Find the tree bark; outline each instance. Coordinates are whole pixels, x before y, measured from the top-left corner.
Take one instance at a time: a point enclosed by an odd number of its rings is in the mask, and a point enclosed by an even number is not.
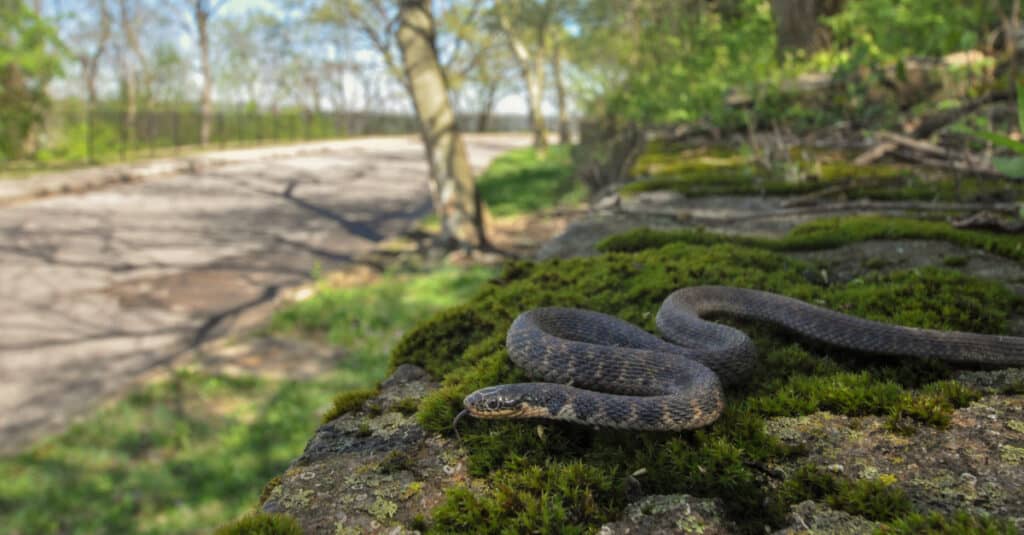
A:
[[[495,82],[487,86],[481,108],[478,112],[476,130],[479,132],[484,132],[488,129],[495,102],[499,84]]]
[[[827,31],[818,21],[818,16],[832,14],[841,9],[842,0],[819,1],[813,0],[771,0],[771,13],[776,25],[777,45],[777,53],[780,59],[784,58],[786,52],[801,50],[808,52],[813,52],[820,49],[828,44],[829,38]]]
[[[544,62],[540,49],[532,56],[523,42],[514,35],[511,23],[506,15],[499,11],[498,17],[500,25],[507,38],[507,40],[520,71],[527,89],[529,119],[533,136],[533,146],[542,155],[547,149],[547,132],[542,110],[544,79]],[[538,28],[539,39],[543,45],[545,28]]]
[[[206,6],[204,0],[195,0],[194,4],[195,8],[194,14],[200,53],[200,59],[203,82],[200,105],[201,111],[200,142],[203,146],[208,144],[211,136],[213,112],[212,101],[212,92],[213,82],[209,54],[209,46],[208,23],[212,10]]]
[[[137,80],[134,63],[128,50],[137,48],[131,45],[134,40],[134,29],[132,25],[132,15],[129,9],[127,0],[119,0],[120,27],[127,45],[120,48],[121,73],[125,103],[125,110],[122,127],[125,141],[130,145],[134,139],[134,126],[137,113]]]
[[[430,169],[432,198],[442,226],[442,239],[448,245],[470,248],[478,248],[487,246],[483,220],[483,207],[477,191],[464,144],[458,130],[446,80],[439,62],[435,45],[435,29],[430,0],[401,0],[399,17],[398,43],[402,53],[403,70],[419,121],[421,133]]]
[[[86,92],[88,109],[93,108],[98,100],[96,85],[96,77],[98,73],[99,62],[105,52],[107,43],[110,36],[110,14],[105,2],[100,2],[99,5],[100,24],[97,39],[96,47],[91,54],[81,54],[78,59],[82,66],[83,80]]]
[[[565,145],[570,144],[570,128],[568,114],[566,94],[564,83],[561,72],[560,45],[556,44],[553,51],[552,64],[552,70],[556,89],[558,109],[558,119],[559,143]]]

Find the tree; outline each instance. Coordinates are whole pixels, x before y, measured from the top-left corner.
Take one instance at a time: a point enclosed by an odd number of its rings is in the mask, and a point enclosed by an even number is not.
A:
[[[432,177],[432,192],[436,208],[442,220],[442,238],[460,246],[477,248],[487,246],[483,223],[481,203],[464,144],[458,130],[453,109],[450,102],[448,87],[435,47],[436,33],[430,0],[401,0],[397,36],[406,82],[419,120],[420,128]]]
[[[820,24],[819,17],[833,15],[840,11],[844,0],[771,0],[771,13],[776,26],[777,54],[781,59],[788,52],[800,50],[807,52],[812,52],[825,48],[829,43],[830,38],[827,28]]]
[[[0,4],[0,25],[3,29],[0,33],[0,157],[11,159],[21,159],[31,148],[26,146],[34,129],[40,125],[49,102],[45,87],[53,77],[61,73],[61,59],[66,51],[57,36],[55,29],[44,21],[20,0],[3,0]]]
[[[83,86],[86,96],[86,102],[90,108],[94,107],[98,100],[96,80],[102,58],[106,52],[111,37],[111,14],[106,0],[94,0],[91,4],[95,9],[91,10],[96,19],[78,21],[78,25],[70,39],[76,42],[74,56],[81,69]]]
[[[440,27],[453,43],[451,52],[444,66],[453,100],[458,110],[476,113],[475,129],[482,132],[488,129],[494,107],[499,99],[506,94],[511,86],[509,81],[515,78],[515,64],[501,35],[492,31],[482,22],[483,2],[476,1],[451,5],[439,22]]]
[[[570,128],[568,114],[567,96],[566,91],[565,84],[562,73],[562,50],[564,46],[558,39],[554,44],[551,59],[552,74],[555,87],[558,109],[558,121],[559,143],[564,145],[570,143]]]
[[[545,71],[550,42],[548,38],[549,28],[553,21],[555,0],[507,0],[495,4],[495,16],[499,26],[518,65],[527,93],[529,115],[533,137],[533,146],[541,153],[547,148],[547,135],[542,106],[543,100]],[[532,48],[527,45],[528,41],[533,43]]]
[[[212,131],[213,110],[212,95],[214,82],[212,73],[210,57],[209,22],[219,9],[225,4],[227,0],[189,0],[191,4],[191,13],[192,23],[199,52],[200,66],[203,81],[201,90],[200,105],[201,112],[200,143],[205,146],[209,143]]]

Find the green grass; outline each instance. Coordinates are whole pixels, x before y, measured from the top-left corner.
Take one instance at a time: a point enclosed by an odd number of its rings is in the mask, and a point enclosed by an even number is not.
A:
[[[145,386],[100,411],[58,436],[40,443],[23,454],[0,460],[0,533],[22,534],[75,533],[190,533],[207,531],[255,508],[263,484],[279,473],[298,455],[336,394],[373,387],[387,372],[389,350],[404,331],[428,313],[464,301],[492,274],[486,269],[459,270],[448,268],[431,273],[386,277],[372,284],[352,289],[322,288],[314,297],[286,308],[274,317],[272,331],[321,338],[346,348],[346,356],[339,368],[315,380],[299,382],[248,378],[233,379],[194,371],[178,371],[168,378]]]
[[[565,424],[530,422],[469,420],[460,430],[470,473],[489,482],[489,491],[474,493],[456,487],[433,513],[427,529],[440,534],[472,526],[479,532],[585,532],[619,516],[626,502],[627,476],[643,469],[637,479],[645,494],[681,493],[722,498],[729,517],[750,534],[781,524],[789,506],[813,489],[803,491],[812,478],[793,478],[787,491],[762,485],[762,475],[751,466],[781,462],[800,462],[801,451],[782,445],[764,432],[764,419],[776,415],[806,415],[822,409],[849,416],[872,415],[887,418],[900,433],[913,433],[918,426],[944,426],[955,408],[966,405],[979,394],[950,382],[951,371],[944,365],[910,360],[883,361],[834,349],[808,346],[763,324],[732,322],[751,334],[762,356],[755,376],[748,384],[729,390],[725,415],[709,428],[685,433],[643,433],[596,430]],[[484,386],[526,380],[524,373],[510,363],[504,347],[504,334],[515,315],[532,307],[556,305],[586,308],[611,313],[653,331],[654,314],[663,298],[676,288],[704,283],[764,289],[823,304],[859,316],[912,326],[991,333],[1004,332],[1008,314],[1021,303],[1000,284],[964,276],[951,269],[933,268],[872,275],[844,285],[821,286],[805,276],[811,266],[761,248],[716,238],[700,243],[677,242],[591,258],[512,263],[473,300],[432,317],[405,336],[392,355],[394,364],[417,363],[443,379],[442,388],[422,400],[417,417],[429,429],[446,434],[465,394]],[[872,483],[858,484],[834,482],[820,494],[836,506],[873,518],[898,519],[909,513],[899,492]]]
[[[534,148],[517,149],[508,152],[494,160],[486,172],[478,178],[477,185],[481,198],[489,207],[494,216],[506,216],[533,212],[561,205],[576,204],[586,199],[586,190],[581,182],[573,179],[569,146],[553,146],[548,149],[545,159],[538,159]]]

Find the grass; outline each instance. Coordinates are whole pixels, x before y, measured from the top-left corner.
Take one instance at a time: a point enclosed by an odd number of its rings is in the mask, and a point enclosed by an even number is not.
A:
[[[486,480],[488,491],[474,492],[454,487],[427,523],[428,532],[456,532],[471,526],[479,533],[522,532],[587,532],[620,515],[626,501],[629,475],[642,471],[636,478],[646,494],[682,493],[723,498],[728,516],[750,534],[781,525],[789,506],[808,495],[818,496],[839,508],[895,523],[909,514],[904,496],[890,482],[819,482],[813,474],[792,478],[785,490],[764,485],[754,465],[801,461],[801,451],[782,445],[764,432],[764,419],[778,415],[806,415],[822,409],[849,416],[873,415],[887,419],[895,431],[912,434],[918,426],[946,426],[953,411],[977,398],[978,393],[950,382],[951,370],[940,364],[917,361],[881,361],[839,350],[808,346],[767,326],[732,321],[752,335],[762,357],[753,380],[729,391],[725,415],[710,428],[684,433],[641,433],[591,429],[563,424],[518,421],[469,421],[460,429],[470,473]],[[824,285],[806,277],[809,266],[763,248],[703,235],[702,242],[678,240],[651,247],[643,235],[632,234],[645,246],[618,241],[627,252],[611,252],[594,258],[512,263],[473,300],[430,318],[404,337],[392,355],[393,364],[414,363],[443,378],[441,389],[427,396],[420,404],[418,418],[428,429],[446,434],[465,394],[484,386],[526,380],[522,371],[511,365],[504,347],[504,333],[520,311],[539,306],[571,306],[603,311],[652,330],[654,313],[664,296],[676,288],[700,284],[719,284],[775,291],[868,318],[919,327],[997,333],[1004,331],[1007,315],[1021,303],[1000,284],[964,276],[952,269],[934,268],[877,274],[842,285]],[[843,239],[861,237],[903,221],[857,220],[826,223]]]
[[[0,460],[0,533],[20,534],[77,533],[190,533],[206,531],[254,508],[264,484],[296,458],[337,392],[370,388],[387,373],[387,353],[401,334],[423,316],[466,299],[492,274],[486,269],[459,270],[447,268],[429,274],[388,276],[365,287],[342,289],[322,287],[314,297],[284,309],[273,318],[271,331],[321,338],[345,348],[348,354],[339,368],[316,380],[303,382],[215,376],[198,371],[177,371],[166,379],[150,384],[111,404],[59,436],[40,443],[23,454]]]
[[[534,212],[558,206],[582,202],[586,197],[585,185],[573,179],[569,147],[564,145],[549,147],[545,158],[538,159],[534,148],[514,149],[495,159],[485,173],[480,176],[477,183],[480,196],[496,217]]]

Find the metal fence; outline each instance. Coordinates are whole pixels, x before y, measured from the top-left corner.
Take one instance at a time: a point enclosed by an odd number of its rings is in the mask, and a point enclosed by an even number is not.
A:
[[[187,147],[200,146],[201,112],[193,107],[174,109],[141,109],[132,114],[122,107],[100,106],[90,110],[80,105],[55,106],[47,115],[45,122],[32,146],[32,162],[20,162],[20,167],[40,167],[95,163],[178,153]],[[410,115],[390,113],[290,110],[272,111],[250,109],[218,110],[213,114],[208,147],[216,148],[282,142],[294,142],[367,135],[418,133],[417,119]],[[529,128],[527,117],[515,115],[492,115],[485,122],[484,132],[523,131]],[[480,132],[480,116],[466,115],[457,118],[461,130],[465,132]],[[7,162],[0,159],[0,167],[17,166],[19,162]]]

